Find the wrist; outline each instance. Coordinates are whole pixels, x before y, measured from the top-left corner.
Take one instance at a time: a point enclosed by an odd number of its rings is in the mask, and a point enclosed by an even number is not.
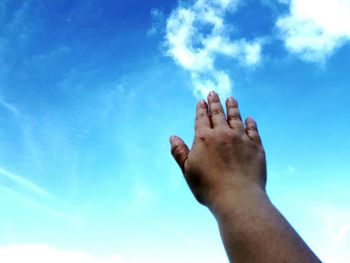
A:
[[[264,202],[269,202],[269,199],[264,188],[254,184],[248,186],[242,187],[238,189],[225,192],[215,195],[212,201],[208,206],[208,207],[218,221],[225,220],[226,217],[230,217],[237,215],[244,209],[252,209],[257,203]]]

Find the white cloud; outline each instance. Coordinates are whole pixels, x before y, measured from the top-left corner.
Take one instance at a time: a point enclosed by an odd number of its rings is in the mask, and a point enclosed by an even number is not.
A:
[[[18,263],[29,262],[44,263],[63,263],[61,262],[70,263],[82,262],[87,263],[122,263],[121,257],[117,255],[106,258],[93,256],[85,252],[81,251],[74,251],[62,250],[49,246],[45,244],[21,244],[17,245],[13,245],[5,246],[0,247],[0,257],[2,262],[11,263]]]
[[[261,44],[257,40],[250,42],[244,39],[238,39],[232,40],[229,35],[228,26],[225,25],[225,14],[234,12],[238,6],[239,0],[197,0],[191,5],[180,4],[178,8],[173,11],[167,21],[166,34],[167,53],[174,59],[176,63],[191,73],[194,91],[195,95],[207,96],[209,90],[216,90],[223,95],[228,95],[231,91],[231,80],[226,72],[217,68],[215,62],[219,56],[225,56],[238,60],[243,64],[249,66],[255,65],[259,63],[261,54]]]
[[[159,30],[164,21],[164,15],[162,11],[154,8],[154,9],[151,10],[152,25],[150,29],[147,32],[148,35],[151,36],[155,35]]]
[[[84,251],[74,250],[59,249],[46,244],[37,244],[29,243],[27,244],[18,244],[14,245],[0,246],[0,256],[1,262],[10,263],[21,263],[25,262],[46,263],[103,263],[160,263],[166,262],[173,263],[177,262],[190,263],[197,262],[206,263],[213,262],[213,258],[207,258],[200,256],[195,256],[190,253],[190,256],[185,257],[181,254],[176,257],[169,258],[165,253],[161,252],[157,255],[152,257],[146,256],[141,253],[135,253],[126,257],[117,254],[110,256],[102,257],[104,256],[96,256]],[[226,257],[223,252],[222,258],[215,258],[215,262],[226,262]],[[184,239],[186,243],[193,245],[190,237],[180,235]],[[176,230],[161,226],[164,231],[176,232]],[[165,261],[164,258],[168,258]]]
[[[350,210],[346,207],[338,207],[333,204],[324,204],[316,205],[310,210],[314,213],[315,217],[319,219],[321,223],[319,231],[318,230],[319,235],[315,239],[314,243],[318,253],[324,262],[335,263],[345,263],[350,262]]]
[[[292,53],[298,55],[302,59],[308,61],[321,62],[334,53],[335,50],[343,45],[350,40],[350,0],[292,0],[288,2],[290,6],[290,10],[288,15],[280,17],[277,22],[277,26],[285,43],[286,48]]]
[[[0,167],[0,177],[4,177],[21,186],[40,196],[47,198],[52,198],[51,194],[44,189],[27,179],[23,177],[10,172],[5,169]]]

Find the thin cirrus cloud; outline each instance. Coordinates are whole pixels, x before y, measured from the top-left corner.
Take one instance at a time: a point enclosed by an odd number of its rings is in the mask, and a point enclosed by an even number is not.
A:
[[[320,203],[322,204],[314,204],[310,210],[315,216],[315,217],[319,218],[322,225],[319,229],[319,235],[316,239],[315,246],[319,248],[319,254],[324,260],[324,262],[337,262],[341,263],[350,262],[349,244],[350,240],[350,210],[346,207],[330,205],[325,202]]]
[[[121,260],[120,256],[116,255],[106,258],[98,257],[94,256],[82,251],[75,251],[61,250],[50,246],[45,244],[20,244],[14,245],[4,246],[0,247],[0,257],[3,262],[12,263],[16,263],[27,262],[29,258],[31,262],[42,263],[50,262],[53,263],[59,263],[64,262],[71,263],[75,262],[96,263],[125,263]]]
[[[237,60],[244,65],[251,66],[258,64],[261,57],[261,45],[258,40],[248,41],[243,38],[234,40],[230,38],[228,27],[225,23],[225,15],[229,13],[234,13],[239,6],[240,1],[234,0],[214,0],[210,1],[200,0],[195,0],[192,5],[187,5],[180,3],[178,7],[171,13],[167,20],[166,31],[166,38],[167,54],[173,58],[176,63],[191,74],[192,85],[194,94],[198,96],[206,96],[210,90],[216,89],[220,95],[228,95],[231,91],[232,87],[232,83],[228,73],[218,68],[215,62],[221,56],[232,58]]]
[[[46,198],[52,198],[52,195],[44,189],[27,179],[21,176],[15,174],[5,169],[0,167],[0,178],[7,179],[22,187],[39,196]]]
[[[305,61],[318,62],[323,62],[339,48],[350,40],[350,0],[301,0],[279,1],[290,5],[288,14],[279,17],[276,24],[286,48],[290,52],[298,56]]]
[[[61,209],[55,207],[60,207],[64,205],[61,200],[60,200],[49,192],[48,191],[22,176],[15,174],[1,167],[0,168],[0,187],[1,191],[7,195],[10,195],[16,198],[16,200],[28,207],[32,209],[38,210],[46,213],[52,216],[66,221],[74,224],[78,224],[82,221],[73,215],[69,214],[65,212]]]

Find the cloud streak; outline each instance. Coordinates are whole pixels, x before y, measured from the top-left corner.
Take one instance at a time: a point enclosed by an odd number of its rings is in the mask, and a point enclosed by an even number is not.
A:
[[[0,176],[4,178],[6,178],[15,183],[21,186],[35,194],[45,198],[52,198],[52,195],[47,191],[29,180],[25,178],[10,172],[5,169],[0,167]]]
[[[350,262],[349,244],[350,238],[350,210],[346,207],[323,203],[318,205],[314,205],[311,211],[314,213],[315,217],[320,219],[321,225],[319,233],[320,238],[318,238],[316,244],[319,249],[319,254],[322,258],[324,262],[334,262],[343,263]],[[326,245],[324,240],[327,240]]]
[[[230,13],[234,13],[239,5],[239,1],[235,0],[197,0],[191,5],[180,4],[171,14],[167,20],[166,31],[166,38],[167,54],[174,59],[174,61],[184,69],[190,72],[192,81],[194,94],[198,96],[206,96],[210,90],[216,89],[220,94],[225,95],[231,94],[232,83],[228,73],[217,67],[217,60],[223,56],[237,60],[243,65],[252,66],[258,64],[261,58],[261,44],[256,40],[251,42],[244,39],[230,39],[229,27],[225,23],[225,16]]]
[[[20,111],[17,107],[12,104],[8,102],[0,95],[0,106],[7,110],[13,115],[17,118],[22,115]]]
[[[339,48],[350,40],[350,0],[325,0],[321,1],[315,0],[292,0],[286,2],[290,5],[288,14],[279,17],[276,24],[282,39],[288,51],[300,57],[302,60],[314,62],[322,62],[330,56]]]
[[[82,251],[62,250],[55,248],[45,244],[20,244],[18,245],[12,245],[0,247],[0,257],[4,262],[11,263],[16,263],[25,262],[29,259],[34,262],[41,263],[51,262],[54,263],[66,262],[68,263],[72,262],[99,263],[122,263],[120,256],[116,255],[107,258],[98,257],[94,256]]]
[[[7,193],[16,197],[16,199],[28,207],[40,210],[45,212],[52,216],[65,220],[74,224],[80,223],[80,219],[72,215],[66,213],[61,210],[54,208],[54,205],[62,206],[61,201],[49,192],[31,181],[21,176],[15,174],[5,169],[0,167],[0,188]],[[10,184],[15,184],[11,186],[6,186]]]

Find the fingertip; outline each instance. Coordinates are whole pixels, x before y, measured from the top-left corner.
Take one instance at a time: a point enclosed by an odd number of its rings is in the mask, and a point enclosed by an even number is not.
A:
[[[226,104],[230,107],[238,108],[238,103],[236,99],[232,96],[229,96],[226,100]]]
[[[245,124],[248,129],[253,129],[257,130],[257,124],[254,118],[250,117],[247,117],[245,120]]]
[[[171,145],[175,144],[179,139],[177,136],[173,135],[171,136],[170,136],[169,140]]]
[[[207,104],[205,100],[203,99],[201,99],[197,104],[197,109],[207,109]]]
[[[250,116],[245,119],[245,123],[256,123],[255,119],[252,117]]]
[[[220,100],[218,93],[215,93],[217,92],[213,90],[211,91],[210,91],[207,97],[209,104],[213,102],[219,102]]]
[[[189,153],[190,152],[188,147],[181,138],[180,138],[176,136],[172,136],[170,137],[171,149],[171,153],[175,160],[177,162],[183,173],[185,172],[185,163],[188,157]]]
[[[226,101],[227,121],[228,125],[233,129],[235,129],[242,132],[243,130],[243,123],[239,108],[238,107],[238,101],[231,96],[229,97],[228,97]]]
[[[230,96],[226,99],[226,103],[234,103],[235,101],[233,97],[231,96]]]
[[[171,135],[173,136],[170,136],[170,143],[172,147],[178,147],[176,146],[186,145],[184,141],[179,137],[175,135]]]
[[[261,140],[258,129],[256,121],[251,117],[247,117],[245,120],[246,130],[247,135],[253,140],[258,143],[261,144]]]
[[[213,90],[211,91],[210,91],[208,96],[210,97],[214,97],[216,94],[217,93]]]
[[[181,148],[182,143],[181,142],[177,136],[173,135],[171,136],[170,136],[171,152],[174,156],[175,158],[175,152],[180,148]]]
[[[205,127],[211,127],[210,118],[209,120],[208,111],[208,106],[205,100],[203,99],[198,102],[196,110],[195,123],[195,130],[196,132],[201,129]]]

